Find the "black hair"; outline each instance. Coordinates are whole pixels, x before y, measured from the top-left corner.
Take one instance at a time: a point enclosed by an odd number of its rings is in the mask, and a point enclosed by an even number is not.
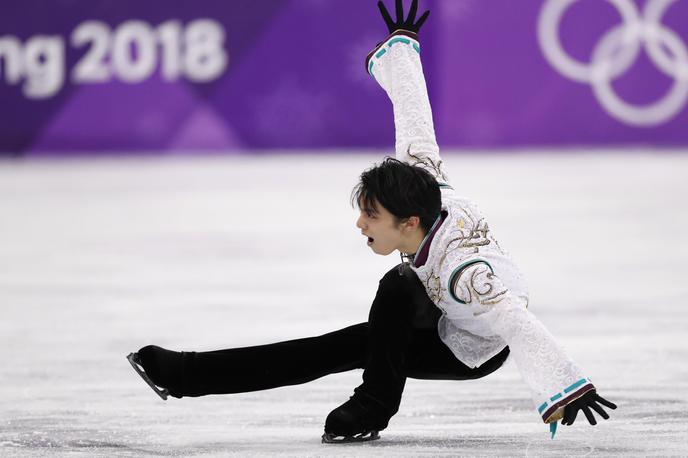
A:
[[[396,159],[388,157],[381,163],[365,171],[361,174],[359,183],[354,187],[351,197],[351,203],[366,211],[377,212],[376,201],[380,204],[399,220],[415,216],[419,217],[421,226],[427,234],[441,212],[441,197],[439,185],[435,178],[425,169],[405,163]]]

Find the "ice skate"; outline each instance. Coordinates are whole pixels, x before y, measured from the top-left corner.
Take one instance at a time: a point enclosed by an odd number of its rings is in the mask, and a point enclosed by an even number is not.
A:
[[[365,432],[350,436],[338,436],[332,433],[324,433],[322,436],[322,443],[354,443],[367,442],[379,439],[380,437],[378,431],[371,431]]]
[[[322,443],[346,443],[367,442],[379,439],[379,432],[388,426],[389,416],[382,405],[373,398],[358,391],[346,402],[329,413],[325,423],[325,430],[322,436]]]
[[[166,389],[157,387],[154,383],[146,373],[141,363],[138,353],[130,353],[127,358],[133,368],[136,372],[153,390],[159,396],[164,400],[166,400],[170,392]]]

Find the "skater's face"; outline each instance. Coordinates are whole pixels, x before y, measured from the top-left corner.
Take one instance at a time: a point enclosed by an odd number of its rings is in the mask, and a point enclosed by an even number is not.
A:
[[[375,208],[366,208],[363,202],[359,202],[360,214],[356,225],[367,239],[367,244],[376,254],[387,255],[396,250],[406,253],[415,253],[424,235],[419,225],[419,218],[415,216],[401,220],[384,208],[379,202],[375,201]]]

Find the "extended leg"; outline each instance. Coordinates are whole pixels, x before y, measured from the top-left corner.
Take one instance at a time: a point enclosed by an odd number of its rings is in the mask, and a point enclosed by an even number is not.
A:
[[[196,353],[192,366],[193,376],[192,396],[212,394],[238,393],[306,383],[329,374],[341,372],[363,367],[366,345],[367,323],[362,323],[320,336],[294,340],[259,346],[207,352]]]
[[[248,392],[304,383],[329,374],[364,367],[368,323],[360,323],[325,335],[258,346],[205,352],[174,352],[153,346],[144,347],[137,353],[141,364],[155,385],[166,388],[175,397]]]

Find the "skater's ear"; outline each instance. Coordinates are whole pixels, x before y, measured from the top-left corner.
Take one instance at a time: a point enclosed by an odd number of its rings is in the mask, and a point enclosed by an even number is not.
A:
[[[417,216],[411,216],[411,217],[400,219],[400,226],[405,230],[410,231],[414,231],[421,228],[421,219]]]

